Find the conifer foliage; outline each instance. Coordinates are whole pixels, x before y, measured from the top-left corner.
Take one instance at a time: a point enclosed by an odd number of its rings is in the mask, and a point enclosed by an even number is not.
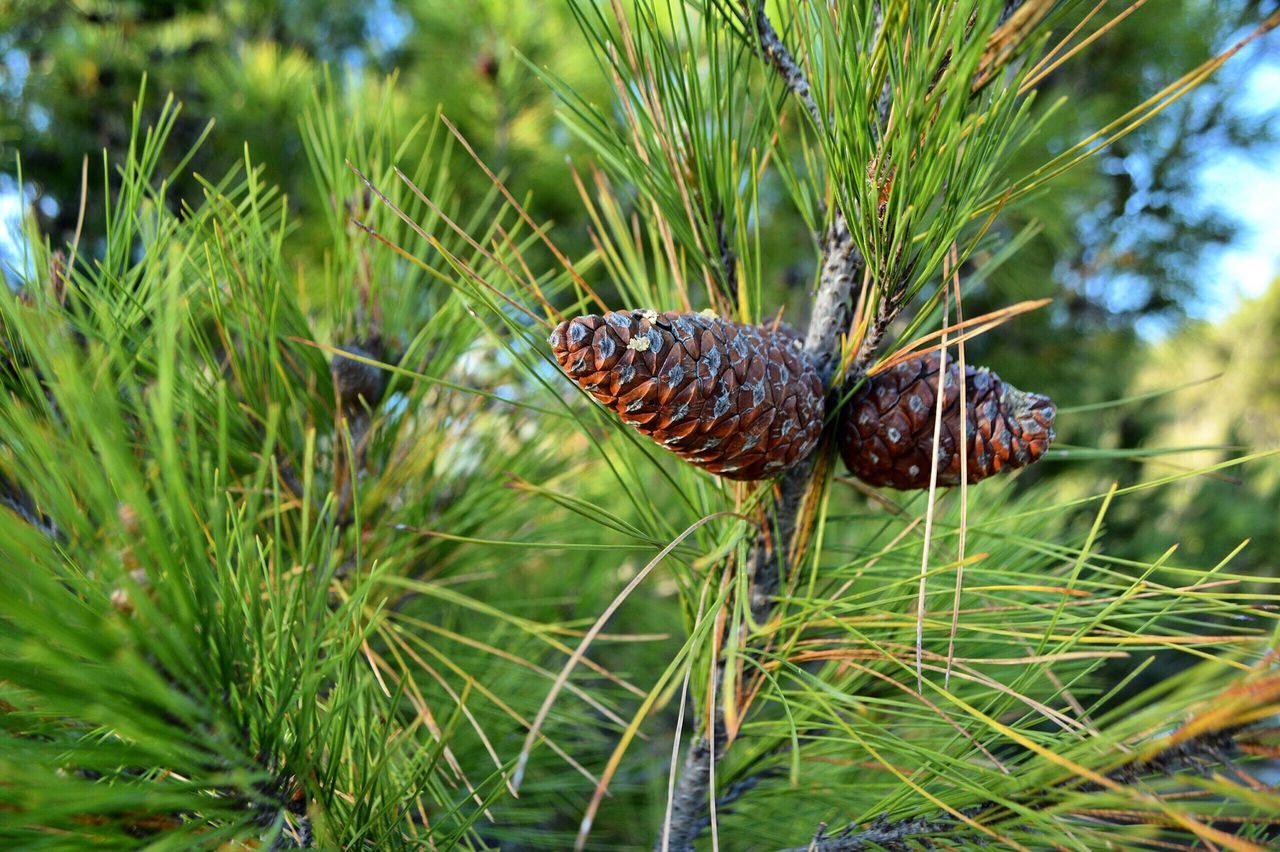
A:
[[[1127,20],[1096,21],[1092,3],[569,0],[614,99],[603,104],[537,67],[593,157],[567,174],[591,223],[590,251],[571,257],[531,201],[513,193],[445,116],[408,116],[389,85],[376,100],[320,91],[299,128],[322,208],[296,212],[251,157],[179,202],[158,165],[177,106],[134,110],[130,155],[103,174],[102,233],[56,247],[32,232],[33,259],[21,293],[0,292],[0,844],[8,848],[687,849],[1050,848],[1264,848],[1276,838],[1280,796],[1264,772],[1280,752],[1276,584],[1233,572],[1231,551],[1212,564],[1186,564],[1172,547],[1137,561],[1107,551],[1106,520],[1133,494],[1252,461],[1256,454],[1082,494],[1024,485],[1011,468],[1053,455],[1054,404],[962,363],[964,340],[999,331],[1033,303],[961,320],[965,290],[1019,248],[1001,213],[1189,91],[1231,55],[1211,59],[1077,146],[1024,173],[1012,158],[1038,136],[1037,81]],[[812,276],[797,295],[761,274],[763,233],[807,233]],[[460,199],[450,178],[474,167],[493,191]]]

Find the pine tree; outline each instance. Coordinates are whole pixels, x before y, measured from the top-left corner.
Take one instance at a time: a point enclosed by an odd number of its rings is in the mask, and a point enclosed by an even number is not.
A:
[[[937,351],[966,375],[965,341],[1003,329],[1036,303],[965,317],[965,289],[1013,250],[990,225],[1053,177],[1140,124],[1229,59],[1226,53],[1030,174],[1010,174],[1013,155],[1039,132],[1036,82],[1084,46],[1081,3],[788,3],[571,0],[571,9],[616,98],[602,106],[537,68],[563,100],[565,118],[596,155],[588,171],[567,173],[592,224],[593,252],[571,258],[535,218],[445,117],[406,125],[393,91],[362,102],[318,94],[301,126],[326,234],[324,264],[301,265],[289,203],[250,158],[179,206],[159,165],[175,119],[171,102],[148,128],[134,107],[129,155],[104,174],[102,253],[41,242],[24,289],[0,294],[4,396],[0,419],[0,839],[27,848],[569,848],[910,848],[914,846],[1261,848],[1276,836],[1280,799],[1250,765],[1277,755],[1275,585],[1231,572],[1229,552],[1216,565],[1183,565],[1173,548],[1142,561],[1107,554],[1106,515],[1129,496],[1249,461],[1257,454],[1089,495],[1058,495],[1004,473],[979,483],[885,492],[843,476],[836,450],[842,412],[879,371]],[[751,376],[751,357],[791,364],[821,385],[821,413],[796,426],[817,436],[769,478],[737,480],[668,453],[564,375],[574,317],[625,309],[628,366],[657,351]],[[812,288],[791,305],[763,275],[762,234],[791,222],[812,234]],[[493,181],[484,203],[461,203],[452,176],[473,167]],[[702,314],[697,346],[681,339],[674,320]],[[1164,679],[1140,691],[1129,684],[1170,659]]]

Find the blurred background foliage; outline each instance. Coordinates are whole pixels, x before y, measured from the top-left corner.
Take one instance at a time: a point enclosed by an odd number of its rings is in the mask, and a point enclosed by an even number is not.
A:
[[[443,111],[541,221],[553,221],[557,240],[571,256],[590,249],[590,225],[564,162],[587,163],[582,144],[557,121],[554,98],[532,69],[546,67],[587,98],[607,103],[608,89],[565,4],[556,0],[448,2],[412,0],[343,4],[320,1],[0,0],[0,188],[15,199],[16,152],[21,151],[26,205],[56,244],[75,234],[85,156],[97,171],[104,148],[115,162],[128,142],[130,108],[145,70],[152,91],[171,92],[184,104],[159,173],[166,173],[214,120],[218,125],[171,191],[171,199],[190,198],[199,189],[190,172],[217,175],[248,154],[285,193],[296,223],[315,238],[292,240],[291,263],[305,274],[325,264],[325,209],[347,201],[319,196],[305,156],[300,120],[316,88],[329,80],[352,117],[373,108],[370,93],[393,74],[396,112],[409,117]],[[1250,48],[1196,91],[999,220],[1010,239],[1029,223],[1036,235],[968,297],[970,316],[1023,299],[1054,297],[1054,303],[970,344],[969,355],[1019,385],[1049,393],[1065,407],[1090,405],[1213,375],[1230,364],[1229,376],[1153,405],[1137,404],[1061,417],[1060,440],[1067,446],[1113,448],[1223,442],[1254,447],[1276,445],[1258,405],[1268,399],[1275,413],[1277,370],[1264,347],[1280,326],[1274,295],[1214,327],[1182,326],[1191,317],[1229,315],[1237,297],[1209,279],[1218,252],[1243,236],[1232,209],[1204,198],[1204,169],[1209,163],[1274,154],[1280,123],[1274,107],[1244,96],[1252,74],[1277,62],[1273,37]],[[1148,5],[1042,82],[1041,110],[1068,95],[1067,108],[1051,111],[1043,141],[1025,148],[1011,170],[1017,174],[1067,147],[1230,43],[1276,5],[1259,0],[1162,0]],[[812,280],[812,255],[803,222],[791,215],[761,229],[765,304],[793,303]],[[1207,553],[1224,553],[1252,523],[1229,523],[1202,513],[1182,518],[1163,490],[1141,511],[1168,519],[1145,527],[1147,536],[1177,529]],[[1273,462],[1243,470],[1241,480],[1204,482],[1198,486],[1264,514],[1276,510]],[[469,162],[448,175],[463,208],[481,204],[490,184]],[[1024,478],[1078,476],[1092,484],[1115,473],[1111,460],[1092,468],[1077,452],[1077,463],[1045,465]],[[1193,403],[1213,412],[1215,435],[1193,435],[1177,426]],[[100,234],[99,181],[90,183],[84,234]],[[1241,555],[1255,569],[1264,567],[1268,548],[1256,546]],[[1248,292],[1262,292],[1267,282],[1239,282]],[[1228,329],[1255,322],[1247,337]],[[1213,339],[1232,348],[1214,355]]]

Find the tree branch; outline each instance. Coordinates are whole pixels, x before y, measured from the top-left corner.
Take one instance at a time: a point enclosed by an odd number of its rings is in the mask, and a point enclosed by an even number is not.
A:
[[[784,774],[775,769],[768,769],[757,774],[748,776],[731,784],[724,794],[717,799],[716,808],[718,813],[728,811],[733,804],[767,777]],[[698,817],[698,828],[699,832],[710,826],[711,820],[709,813],[704,813]]]
[[[824,827],[820,827],[808,844],[782,852],[860,852],[867,849],[880,848],[894,850],[910,848],[905,841],[909,837],[946,831],[954,828],[957,821],[949,815],[937,818],[918,817],[892,822],[882,814],[869,827],[860,831],[853,831],[857,826],[850,826],[833,834],[828,834]],[[982,810],[985,806],[976,806],[960,812],[971,818]]]
[[[26,523],[54,542],[65,542],[65,536],[51,518],[41,512],[35,501],[25,489],[8,479],[4,474],[0,474],[0,504],[9,509]]]
[[[1002,9],[1001,14],[998,19],[997,25],[1005,23],[1027,0],[1006,0]]]
[[[725,220],[723,208],[717,207],[714,216],[714,227],[716,235],[720,267],[727,293],[735,293],[737,289],[737,256],[730,245]]]
[[[849,379],[856,381],[866,371],[880,344],[889,325],[897,315],[901,307],[900,292],[895,293],[882,299],[876,313],[851,362],[846,374]]]
[[[834,834],[828,834],[822,826],[808,844],[787,849],[781,852],[860,852],[869,848],[908,849],[907,838],[946,831],[954,832],[961,822],[949,814],[930,817],[919,816],[892,822],[882,814],[867,828],[860,830],[858,824],[850,824]],[[1228,763],[1226,755],[1236,747],[1235,731],[1225,730],[1207,733],[1166,749],[1145,761],[1133,761],[1105,774],[1107,778],[1120,784],[1133,785],[1141,778],[1155,775],[1171,776],[1183,770],[1205,771],[1209,766]],[[971,818],[998,805],[987,802],[959,810],[962,815]],[[1102,786],[1094,782],[1087,782],[1075,786],[1076,791],[1093,792],[1103,790]]]
[[[824,239],[819,284],[805,341],[805,348],[814,359],[824,382],[829,381],[840,353],[841,337],[849,328],[852,317],[852,294],[863,274],[864,260],[853,240],[844,213],[837,209]]]
[[[764,0],[742,0],[742,5],[747,15],[751,17],[760,46],[762,58],[775,68],[788,88],[802,104],[818,128],[823,125],[823,117],[812,95],[812,89],[807,77],[780,38],[766,14]]]
[[[693,849],[693,842],[709,822],[704,816],[707,809],[712,764],[720,759],[726,743],[722,712],[718,709],[713,713],[712,736],[704,732],[695,737],[688,747],[667,816],[670,832],[661,831],[654,847],[661,852],[686,852]],[[718,679],[723,672],[717,672]]]

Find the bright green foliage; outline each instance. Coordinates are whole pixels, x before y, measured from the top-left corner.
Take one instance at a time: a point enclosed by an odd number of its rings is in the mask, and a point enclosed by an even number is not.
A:
[[[250,163],[205,188],[205,202],[178,215],[169,211],[156,164],[175,110],[166,108],[157,127],[136,129],[137,146],[109,187],[107,253],[100,261],[76,256],[54,282],[48,273],[2,303],[7,360],[0,548],[7,568],[0,621],[4,736],[0,746],[0,835],[25,846],[131,846],[148,837],[174,849],[297,831],[305,816],[320,845],[390,848],[463,838],[502,786],[484,728],[519,719],[539,693],[523,687],[503,700],[485,684],[538,678],[537,658],[562,643],[527,619],[441,579],[455,574],[457,544],[421,530],[436,525],[455,534],[509,535],[530,521],[504,477],[544,477],[546,460],[528,450],[549,437],[505,435],[490,409],[523,412],[493,393],[468,397],[443,377],[478,341],[461,303],[436,283],[440,269],[408,265],[347,224],[348,198],[365,222],[414,245],[381,211],[366,211],[345,157],[384,178],[420,127],[402,136],[389,104],[373,128],[328,100],[316,100],[305,125],[317,181],[331,197],[331,254],[325,272],[299,281],[290,270],[288,247],[295,232],[282,198]],[[336,413],[325,348],[359,339],[376,323],[399,355],[386,406],[362,435]],[[447,148],[435,123],[414,176],[448,209]],[[504,221],[481,207],[462,219],[472,226],[502,228]],[[503,372],[480,357],[473,372],[498,386]],[[482,560],[467,560],[471,582],[488,585]],[[435,215],[407,197],[399,202],[429,225]]]

